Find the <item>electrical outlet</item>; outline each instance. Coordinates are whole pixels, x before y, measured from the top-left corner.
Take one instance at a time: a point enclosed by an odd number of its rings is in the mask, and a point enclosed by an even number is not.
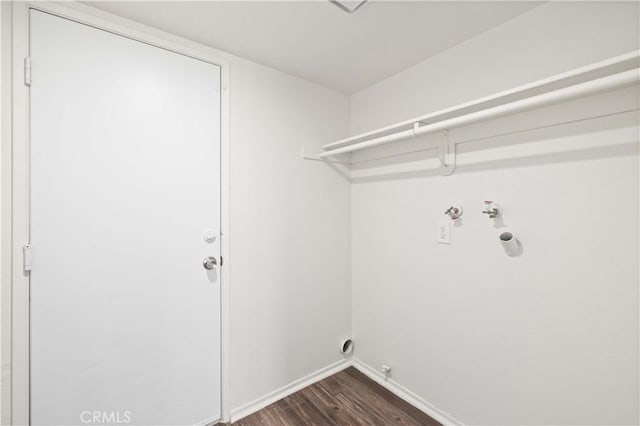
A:
[[[442,244],[450,244],[450,221],[438,222],[436,232],[437,232],[436,237],[436,242]]]

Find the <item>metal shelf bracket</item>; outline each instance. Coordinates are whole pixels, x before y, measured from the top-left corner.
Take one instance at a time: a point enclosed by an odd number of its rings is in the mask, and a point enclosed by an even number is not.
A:
[[[442,175],[447,176],[451,175],[455,171],[456,165],[456,148],[455,144],[449,141],[449,130],[445,130],[442,135],[441,141],[438,147],[438,158],[441,164],[440,169]]]

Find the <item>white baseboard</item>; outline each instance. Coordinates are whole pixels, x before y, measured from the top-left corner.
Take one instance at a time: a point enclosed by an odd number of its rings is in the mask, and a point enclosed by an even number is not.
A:
[[[459,426],[464,426],[464,424],[448,413],[435,406],[391,379],[385,380],[381,373],[358,359],[348,358],[334,363],[278,389],[264,396],[231,411],[230,421],[234,422],[256,412],[277,401],[338,372],[352,366],[399,397],[444,425]]]
[[[385,380],[382,374],[375,369],[357,359],[353,359],[352,363],[355,368],[399,397],[417,408],[444,425],[448,425],[463,426],[463,423],[458,420],[448,413],[438,408],[396,382],[392,379]]]
[[[231,423],[240,419],[256,412],[269,405],[306,387],[347,368],[352,365],[352,360],[348,358],[329,365],[319,370],[280,388],[266,395],[231,411]]]

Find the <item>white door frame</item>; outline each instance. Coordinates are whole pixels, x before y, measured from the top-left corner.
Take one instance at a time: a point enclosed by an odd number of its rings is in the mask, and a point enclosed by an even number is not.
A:
[[[85,24],[161,48],[205,61],[220,66],[221,72],[221,252],[226,264],[220,271],[221,293],[221,421],[227,421],[229,417],[229,380],[228,376],[229,348],[229,284],[228,280],[229,224],[229,55],[213,49],[120,17],[100,11],[92,7],[77,3],[13,2],[12,86],[13,94],[12,141],[3,140],[3,144],[10,144],[3,152],[11,152],[12,167],[11,174],[11,194],[2,201],[8,201],[11,214],[11,235],[2,234],[3,241],[11,241],[11,282],[1,284],[11,286],[12,330],[11,341],[11,391],[9,397],[11,410],[11,425],[29,425],[29,350],[29,275],[23,272],[23,247],[29,240],[29,89],[24,83],[24,58],[28,57],[29,35],[29,9],[36,9]]]

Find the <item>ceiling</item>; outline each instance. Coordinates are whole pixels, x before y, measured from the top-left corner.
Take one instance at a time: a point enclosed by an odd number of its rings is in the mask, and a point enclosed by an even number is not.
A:
[[[353,93],[512,18],[536,6],[539,2],[473,1],[469,2],[403,1],[370,1],[350,15],[327,1],[310,1],[91,1],[92,6],[225,51],[349,94]]]

